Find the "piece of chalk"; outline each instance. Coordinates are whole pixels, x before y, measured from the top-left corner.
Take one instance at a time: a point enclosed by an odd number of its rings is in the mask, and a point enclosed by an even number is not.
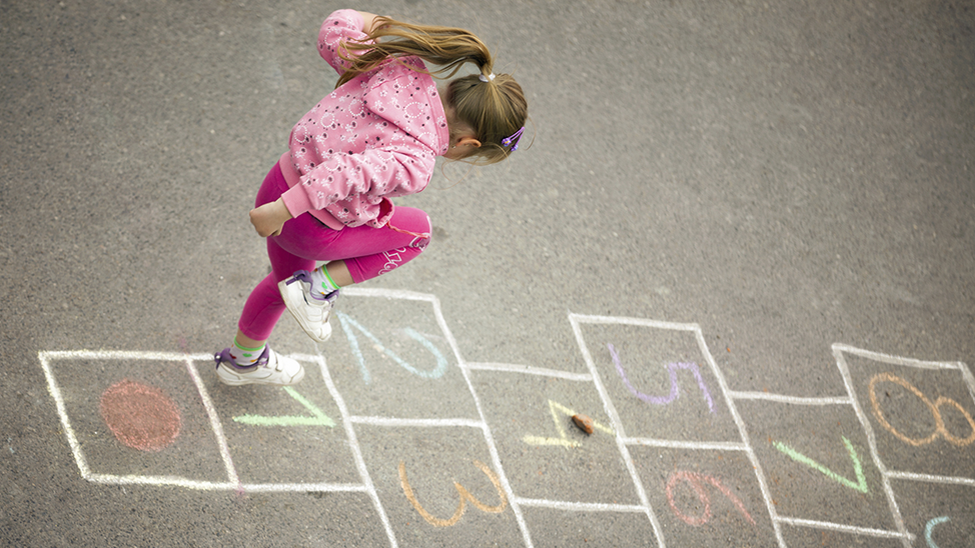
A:
[[[576,414],[571,417],[575,425],[582,430],[587,434],[592,434],[594,430],[593,425],[593,420],[589,417],[585,415],[580,414]]]

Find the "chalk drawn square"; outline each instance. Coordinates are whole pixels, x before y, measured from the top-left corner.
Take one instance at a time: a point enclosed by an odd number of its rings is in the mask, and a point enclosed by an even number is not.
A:
[[[581,548],[623,546],[659,546],[650,520],[647,515],[641,512],[631,512],[570,510],[541,507],[523,507],[523,513],[535,548]]]
[[[457,546],[457,539],[480,539],[479,543],[500,546],[519,546],[524,544],[521,532],[500,478],[500,472],[493,462],[481,428],[452,426],[384,426],[356,424],[356,433],[363,456],[382,506],[400,547]],[[462,499],[461,488],[466,494]]]
[[[282,490],[315,490],[320,485],[345,484],[362,484],[341,418],[341,413],[325,382],[322,369],[323,360],[317,360],[310,356],[291,355],[305,367],[305,378],[298,384],[291,387],[277,387],[262,385],[225,386],[213,375],[205,375],[204,380],[215,410],[219,416],[227,446],[239,479],[245,485],[283,485]]]
[[[693,324],[676,324],[637,319],[572,315],[572,321],[583,356],[605,393],[608,405],[619,420],[617,427],[628,438],[706,442],[741,442],[741,437],[729,408],[720,374],[697,326]]]
[[[868,443],[852,405],[846,403],[808,404],[756,399],[736,400],[736,406],[745,424],[752,447],[763,470],[773,507],[779,517],[829,523],[840,526],[896,532],[896,526],[884,488],[883,478],[871,458]]]
[[[945,548],[956,546],[975,546],[975,484],[951,484],[927,482],[905,479],[892,479],[891,484],[908,532],[917,537],[916,546],[937,546]]]
[[[639,503],[638,492],[620,455],[613,430],[598,393],[591,382],[502,371],[471,370],[472,382],[483,406],[501,460],[514,493],[522,498],[571,502],[633,505]],[[570,417],[576,413],[585,414],[595,421],[593,434],[588,435],[574,425]]]
[[[222,463],[219,442],[214,432],[191,373],[194,359],[186,355],[131,352],[41,352],[39,356],[67,438],[82,476],[89,481],[114,484],[210,485],[229,481]],[[152,387],[150,393],[162,394],[176,406],[179,422],[169,443],[146,450],[123,444],[103,417],[102,400],[113,386],[129,386]],[[141,395],[126,399],[106,399],[108,416],[120,416],[125,420],[127,413],[135,413],[114,406],[140,408]]]
[[[856,402],[862,420],[874,437],[877,454],[884,468],[891,474],[912,474],[942,478],[961,478],[975,485],[975,395],[975,384],[966,364],[954,362],[927,362],[875,353],[836,344],[834,351],[840,369]]]
[[[856,547],[873,548],[904,548],[912,544],[905,544],[901,537],[896,535],[882,536],[869,535],[850,531],[841,531],[824,528],[798,526],[790,524],[782,524],[782,533],[784,545],[790,548]],[[921,543],[917,543],[913,546],[925,546]]]
[[[632,446],[628,448],[650,503],[664,532],[665,544],[671,546],[777,546],[777,540],[771,518],[752,465],[744,450],[723,451],[641,446]]]
[[[193,539],[189,545],[202,547],[339,548],[383,548],[391,545],[375,506],[368,493],[326,492],[278,492],[271,495],[263,493],[248,494],[246,498],[239,498],[223,518],[219,528]],[[177,543],[171,541],[162,544],[172,546]],[[209,510],[216,513],[210,505]]]
[[[344,292],[332,319],[333,337],[321,347],[337,389],[344,395],[351,415],[405,418],[479,418],[473,397],[458,365],[458,355],[454,341],[440,312],[439,301],[431,295],[394,291],[357,289]]]

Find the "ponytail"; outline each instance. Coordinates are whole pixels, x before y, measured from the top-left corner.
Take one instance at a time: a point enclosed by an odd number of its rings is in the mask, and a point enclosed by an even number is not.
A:
[[[348,63],[348,67],[338,80],[337,88],[359,75],[377,68],[389,60],[413,55],[439,68],[429,74],[443,78],[451,78],[467,63],[475,64],[479,73],[456,78],[448,84],[445,96],[447,104],[453,107],[456,120],[470,127],[483,145],[470,154],[479,158],[476,164],[490,164],[505,159],[517,146],[517,139],[511,139],[516,133],[519,137],[527,116],[527,103],[520,85],[508,74],[493,75],[494,59],[486,45],[471,32],[458,28],[410,24],[378,16],[367,42],[345,42],[345,53],[340,47],[339,56]],[[381,37],[389,40],[380,42]]]

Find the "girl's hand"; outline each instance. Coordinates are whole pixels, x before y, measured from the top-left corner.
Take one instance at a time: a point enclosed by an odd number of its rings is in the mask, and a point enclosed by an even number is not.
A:
[[[276,236],[280,234],[284,223],[293,217],[281,198],[274,202],[265,204],[250,211],[250,219],[258,234],[262,237]]]

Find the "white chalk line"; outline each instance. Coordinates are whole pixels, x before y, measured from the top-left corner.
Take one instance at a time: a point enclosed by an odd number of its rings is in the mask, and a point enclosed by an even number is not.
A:
[[[729,391],[727,395],[732,399],[737,400],[757,400],[800,405],[822,406],[831,405],[852,405],[852,400],[848,397],[802,397],[762,392]]]
[[[462,366],[469,370],[508,372],[558,378],[566,380],[588,382],[592,381],[591,374],[585,373],[575,373],[551,369],[530,366],[510,364],[488,363],[467,363]]]
[[[367,487],[361,484],[299,483],[277,483],[273,484],[199,481],[175,476],[151,476],[129,475],[91,474],[84,479],[93,483],[112,485],[140,485],[160,487],[176,487],[208,491],[277,492],[367,492]]]
[[[493,436],[486,419],[480,399],[475,390],[470,375],[470,371],[462,365],[460,369],[474,401],[476,410],[481,421],[484,425],[483,432],[493,464],[498,474],[500,482],[514,514],[523,538],[526,548],[535,548],[523,513],[505,473]],[[452,334],[448,337],[453,345],[454,341]],[[458,364],[464,364],[462,360],[458,358]]]
[[[693,332],[699,330],[698,324],[679,323],[628,317],[621,317],[577,314],[569,312],[569,319],[571,323],[606,324],[633,325],[638,326],[680,331],[688,331]]]
[[[968,386],[970,396],[972,397],[973,401],[975,401],[975,377],[972,373],[964,363],[959,363],[960,367],[959,368],[967,386]]]
[[[780,548],[787,548],[779,523],[776,519],[777,515],[764,472],[760,462],[750,442],[750,438],[743,420],[738,412],[733,399],[728,396],[730,389],[724,376],[717,364],[704,339],[702,330],[695,324],[694,333],[700,348],[717,380],[729,410],[738,429],[743,444],[746,448],[745,452],[752,466],[769,515],[775,536]]]
[[[173,476],[120,475],[102,474],[89,474],[83,478],[94,483],[113,485],[136,485],[159,486],[170,486],[201,490],[215,491],[220,490],[238,490],[241,484],[235,482],[217,482],[193,480],[181,477]]]
[[[876,361],[889,364],[925,369],[958,370],[964,368],[964,364],[960,362],[945,362],[925,361],[866,350],[840,343],[834,343],[832,347],[834,355],[838,352],[846,353]]]
[[[889,356],[863,351],[844,345],[834,344],[832,348],[836,362],[848,394],[851,399],[855,414],[862,427],[867,438],[868,445],[874,464],[880,472],[882,487],[887,498],[896,527],[902,536],[905,548],[910,548],[911,542],[907,540],[908,531],[899,509],[889,478],[886,467],[880,458],[877,446],[875,433],[857,398],[849,368],[845,360],[844,352],[847,352],[867,357],[872,356],[883,356],[886,363],[892,363]]]
[[[349,421],[355,424],[362,424],[387,427],[469,427],[485,430],[486,426],[482,421],[461,418],[453,419],[434,419],[412,418],[396,418],[373,416],[350,416]]]
[[[961,485],[975,486],[975,478],[956,477],[895,471],[890,471],[886,473],[890,478],[920,482]]]
[[[56,359],[60,357],[57,353],[40,352],[38,355],[48,385],[48,389],[55,401],[56,408],[66,436],[77,466],[82,477],[87,478],[91,476],[81,448],[70,422],[64,401],[48,360],[52,358]]]
[[[609,512],[632,513],[646,513],[646,507],[641,505],[631,505],[600,503],[591,503],[559,501],[518,497],[515,499],[521,506],[538,507],[542,507],[566,511],[587,512]]]
[[[609,418],[616,433],[615,439],[618,449],[633,483],[644,513],[649,519],[658,543],[659,548],[665,548],[666,544],[662,528],[650,502],[631,455],[623,441],[626,437],[622,422],[597,371],[595,363],[589,350],[581,330],[581,322],[607,323],[607,317],[582,316],[570,313],[569,320],[578,346],[592,377],[592,381],[603,403],[604,410]],[[635,325],[647,325],[641,322]]]
[[[364,485],[365,489],[373,503],[390,543],[391,548],[398,548],[398,543],[393,530],[392,525],[382,505],[365,463],[350,417],[347,406],[343,398],[337,389],[330,375],[325,357],[319,353],[314,359],[319,365],[325,384],[337,407],[342,418],[342,422],[353,457],[356,468]]]
[[[289,491],[308,492],[327,492],[336,493],[341,492],[364,493],[368,494],[368,487],[361,484],[338,484],[320,483],[298,484],[288,484],[284,483],[276,484],[245,484],[240,485],[245,492],[285,492]],[[293,488],[292,485],[297,485],[298,489]]]
[[[202,379],[192,359],[187,359],[186,364],[187,370],[197,389],[211,424],[211,428],[214,432],[219,449],[229,481],[236,484],[240,483],[239,477],[235,469],[231,456],[228,444],[222,426],[219,416],[205,387]]]
[[[43,360],[82,359],[93,359],[104,360],[109,359],[128,360],[184,361],[188,359],[195,361],[213,361],[213,354],[189,354],[174,352],[136,351],[102,350],[77,350],[75,351],[45,351],[39,352],[39,357]]]
[[[746,444],[739,442],[711,442],[683,441],[642,438],[623,438],[622,441],[625,445],[631,445],[678,449],[705,450],[734,451],[740,451],[747,452],[749,448]]]
[[[834,531],[838,532],[882,538],[886,538],[901,539],[908,542],[912,542],[915,538],[913,534],[879,529],[860,527],[821,521],[780,516],[775,519],[782,523],[802,527]]]

